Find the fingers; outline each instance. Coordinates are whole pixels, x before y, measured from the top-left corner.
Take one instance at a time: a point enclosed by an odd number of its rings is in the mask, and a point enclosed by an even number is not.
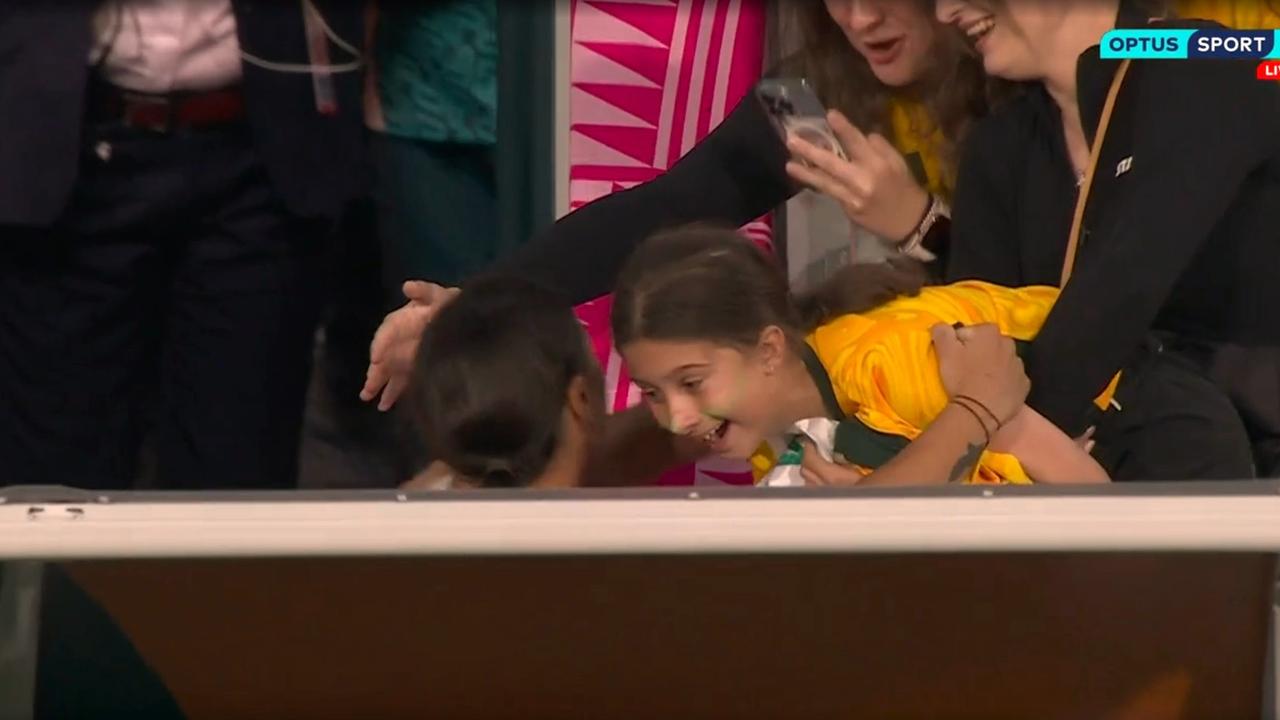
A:
[[[832,152],[819,147],[799,137],[792,137],[787,144],[788,149],[797,157],[809,164],[811,171],[815,169],[825,174],[844,188],[864,197],[870,189],[870,179],[855,165]]]
[[[1093,439],[1096,432],[1096,426],[1090,426],[1080,437],[1076,438],[1076,442],[1086,454],[1091,454],[1096,446],[1096,440]]]
[[[970,326],[963,326],[956,329],[956,338],[962,345],[985,348],[1000,355],[1006,355],[1011,357],[1011,361],[1021,362],[1016,355],[1016,347],[1012,338],[1004,335],[998,325],[988,323]]]
[[[1001,334],[998,327],[992,324],[981,324],[975,325],[962,326],[956,329],[956,336],[959,341],[966,344],[976,341],[985,340],[990,341]]]
[[[404,391],[408,384],[408,375],[395,375],[388,380],[381,394],[378,405],[378,410],[385,413],[391,409]]]
[[[819,485],[823,486],[838,485],[856,485],[862,480],[861,474],[854,470],[824,458],[812,441],[807,438],[800,441],[803,449],[800,468],[801,474],[807,485]]]
[[[931,337],[940,361],[952,356],[961,349],[960,331],[968,328],[957,329],[949,325],[940,323],[931,327]]]
[[[431,303],[434,299],[438,290],[443,290],[443,288],[437,284],[419,280],[411,280],[403,283],[402,288],[402,293],[408,300],[426,303]]]
[[[370,360],[365,382],[360,392],[361,399],[367,402],[379,397],[378,409],[382,411],[390,410],[406,387],[418,345],[425,330],[438,310],[459,294],[460,289],[443,287],[437,284],[419,280],[403,282],[402,291],[409,302],[387,315],[375,333],[369,349]]]
[[[362,401],[368,402],[374,399],[386,384],[388,382],[389,376],[384,366],[377,363],[371,363],[367,370],[366,379],[359,395]]]
[[[836,110],[828,111],[827,120],[837,138],[849,156],[851,161],[868,160],[874,156],[875,151],[866,135],[849,121],[843,114]]]
[[[800,472],[806,486],[822,486],[827,484],[819,475],[808,469],[802,466]]]
[[[399,334],[400,317],[403,312],[403,308],[389,314],[383,321],[375,332],[373,339],[370,344],[370,361],[371,365],[382,363],[395,344],[396,339]]]
[[[802,456],[800,469],[802,477],[807,485],[823,486],[833,484],[833,471],[837,469],[834,465],[822,458],[819,452],[812,442],[806,439],[801,441],[802,449]]]
[[[865,205],[865,201],[849,192],[847,187],[828,174],[798,162],[793,161],[787,163],[786,168],[788,175],[798,182],[832,198],[846,206],[854,213],[861,212]]]
[[[868,145],[877,162],[883,163],[887,167],[906,170],[906,163],[900,152],[883,136],[875,133],[868,136]]]
[[[836,466],[824,458],[810,439],[802,439],[800,443],[802,447],[801,462],[801,466],[815,472],[821,473]]]

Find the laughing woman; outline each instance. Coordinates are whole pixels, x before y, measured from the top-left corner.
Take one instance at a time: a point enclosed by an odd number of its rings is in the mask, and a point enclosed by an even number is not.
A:
[[[975,126],[963,153],[955,201],[948,280],[975,278],[1010,286],[1065,283],[1064,291],[1026,357],[1033,389],[1028,403],[1070,434],[1098,421],[1098,454],[1117,476],[1145,479],[1236,478],[1280,471],[1280,324],[1274,319],[1280,288],[1280,85],[1255,81],[1253,63],[1222,60],[1124,62],[1100,59],[1098,41],[1111,28],[1151,27],[1150,9],[1129,1],[939,0],[937,14],[969,35],[989,75],[1027,83],[1028,92]],[[1118,368],[1126,372],[1113,409],[1098,419],[1089,402]],[[1161,21],[1154,26],[1213,27],[1198,21]],[[1241,417],[1253,441],[1252,459]]]

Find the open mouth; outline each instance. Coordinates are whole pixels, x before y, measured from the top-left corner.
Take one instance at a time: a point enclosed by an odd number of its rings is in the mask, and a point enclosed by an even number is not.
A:
[[[964,24],[960,28],[970,42],[976,47],[985,39],[996,25],[994,18],[989,16]]]
[[[903,44],[903,37],[863,43],[864,53],[868,61],[874,64],[887,64],[896,59]]]
[[[729,428],[729,421],[723,419],[721,422],[701,436],[702,441],[713,448],[719,445],[724,438]]]

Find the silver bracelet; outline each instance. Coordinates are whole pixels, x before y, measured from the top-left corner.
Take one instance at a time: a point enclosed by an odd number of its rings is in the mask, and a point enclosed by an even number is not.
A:
[[[923,262],[930,262],[938,258],[921,244],[938,219],[945,217],[950,218],[950,211],[946,203],[936,195],[931,195],[929,205],[924,216],[913,232],[898,245],[898,250],[903,254]]]

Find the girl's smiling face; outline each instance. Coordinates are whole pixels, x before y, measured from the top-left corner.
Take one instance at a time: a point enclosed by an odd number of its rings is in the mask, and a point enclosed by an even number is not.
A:
[[[705,341],[636,340],[619,349],[634,380],[659,424],[676,434],[702,439],[713,454],[731,458],[747,458],[754,454],[764,439],[779,432],[770,399],[776,385],[772,369],[778,362],[768,344],[746,350]]]

